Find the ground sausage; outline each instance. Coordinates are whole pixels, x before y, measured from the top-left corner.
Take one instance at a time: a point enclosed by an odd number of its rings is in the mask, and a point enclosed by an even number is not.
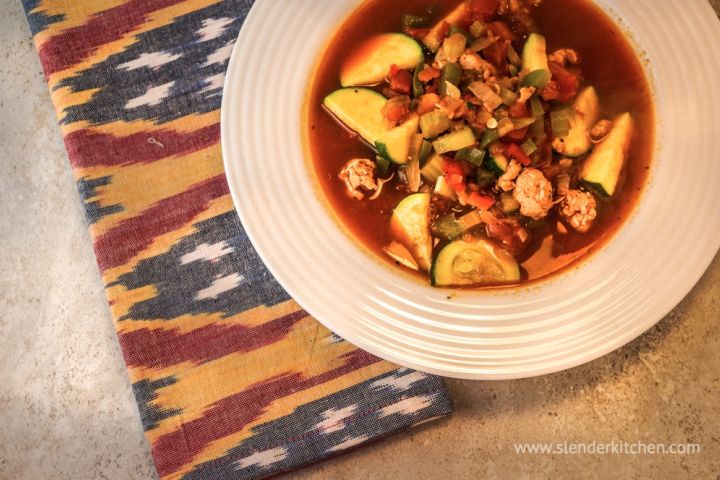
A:
[[[541,171],[533,168],[526,168],[518,177],[513,195],[515,199],[520,205],[520,210],[521,214],[535,220],[540,220],[546,218],[553,205],[553,188],[551,182],[545,177]]]
[[[345,183],[348,192],[351,197],[357,200],[364,199],[366,191],[375,191],[378,187],[375,179],[376,165],[373,161],[366,159],[353,159],[346,163],[342,169],[338,177]]]

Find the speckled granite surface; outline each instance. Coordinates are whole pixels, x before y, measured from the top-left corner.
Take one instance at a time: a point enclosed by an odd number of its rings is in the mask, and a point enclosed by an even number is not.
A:
[[[116,340],[67,160],[19,1],[0,0],[0,229],[0,388],[0,479],[156,479]],[[458,409],[454,417],[287,477],[312,479],[463,478],[570,478],[719,478],[720,472],[720,329],[720,257],[691,294],[657,327],[630,345],[591,364],[563,373],[532,380],[494,383],[450,381]],[[516,455],[514,444],[536,442],[611,442],[700,443],[704,451],[698,455],[607,455]],[[719,13],[720,0],[710,0]]]

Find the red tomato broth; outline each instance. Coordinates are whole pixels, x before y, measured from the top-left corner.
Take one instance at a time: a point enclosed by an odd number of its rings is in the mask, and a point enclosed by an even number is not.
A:
[[[534,231],[534,241],[526,253],[518,258],[524,271],[523,282],[539,280],[563,271],[604,246],[631,216],[641,196],[648,178],[655,145],[655,120],[652,94],[641,63],[622,30],[602,11],[588,0],[545,0],[533,15],[540,31],[547,39],[549,52],[562,48],[572,48],[580,54],[583,85],[594,85],[601,100],[603,118],[612,118],[628,110],[635,120],[635,132],[622,179],[622,187],[612,200],[598,202],[599,216],[592,230],[586,235],[570,230],[567,235],[559,235],[555,228],[555,215],[549,217],[547,225]],[[398,190],[394,182],[386,185],[380,198],[374,201],[358,201],[350,198],[337,175],[345,163],[352,158],[374,158],[374,153],[357,135],[343,127],[322,106],[324,97],[339,87],[339,75],[346,57],[360,42],[376,34],[402,31],[401,16],[407,13],[420,13],[433,6],[433,21],[438,20],[458,5],[459,1],[445,2],[437,7],[437,0],[367,0],[342,25],[330,42],[319,62],[307,99],[308,116],[305,120],[308,137],[309,154],[326,199],[341,221],[360,242],[389,263],[397,264],[382,251],[391,240],[389,225],[394,207],[408,194],[405,190]],[[417,276],[427,282],[427,274],[421,271]]]

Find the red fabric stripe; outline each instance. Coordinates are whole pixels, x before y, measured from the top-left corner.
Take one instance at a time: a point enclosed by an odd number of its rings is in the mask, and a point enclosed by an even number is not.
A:
[[[229,193],[229,189],[224,175],[219,175],[194,185],[186,191],[172,197],[164,199],[137,216],[123,222],[95,239],[94,243],[98,264],[102,271],[122,265],[149,246],[153,239],[184,226],[200,213],[207,209],[211,201]]]
[[[128,366],[136,367],[140,366],[145,367],[164,368],[190,361],[196,363],[211,361],[233,353],[248,352],[277,342],[285,338],[296,323],[300,320],[309,316],[305,311],[298,311],[253,328],[245,327],[241,325],[210,325],[181,335],[175,330],[157,330],[143,329],[119,335],[119,339]]]
[[[122,137],[117,137],[113,135],[85,129],[72,132],[65,137],[65,142],[73,168],[83,168],[99,166],[121,166],[133,164],[149,163],[173,156],[188,154],[217,144],[220,140],[220,124],[215,124],[190,132],[179,132],[163,129],[151,132],[142,132]],[[150,143],[153,138],[156,142]]]
[[[66,69],[82,61],[98,48],[103,45],[119,39],[136,28],[147,20],[148,14],[156,10],[182,2],[184,0],[132,0],[99,13],[91,18],[84,24],[68,29],[57,35],[50,37],[39,49],[39,54],[42,61],[46,76]]]
[[[216,403],[201,418],[187,422],[180,429],[159,438],[153,444],[152,451],[160,476],[164,477],[175,472],[188,463],[210,443],[239,431],[262,415],[269,405],[276,400],[306,389],[319,385],[368,365],[379,362],[379,359],[363,351],[356,350],[344,356],[346,363],[342,366],[314,377],[304,378],[299,373],[295,373],[276,377],[252,386],[244,391],[226,398]]]

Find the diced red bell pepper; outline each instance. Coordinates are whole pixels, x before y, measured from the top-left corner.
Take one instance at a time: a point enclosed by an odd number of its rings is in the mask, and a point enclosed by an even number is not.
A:
[[[458,193],[464,193],[466,189],[466,173],[462,166],[457,162],[446,159],[445,160],[442,168],[445,179],[449,186]]]
[[[494,206],[496,202],[495,198],[483,195],[477,192],[473,192],[466,198],[465,202],[470,205],[484,211],[488,210]]]
[[[505,146],[505,153],[508,158],[513,158],[517,161],[524,166],[529,166],[532,162],[531,158],[524,152],[520,146],[515,143],[510,143]]]

